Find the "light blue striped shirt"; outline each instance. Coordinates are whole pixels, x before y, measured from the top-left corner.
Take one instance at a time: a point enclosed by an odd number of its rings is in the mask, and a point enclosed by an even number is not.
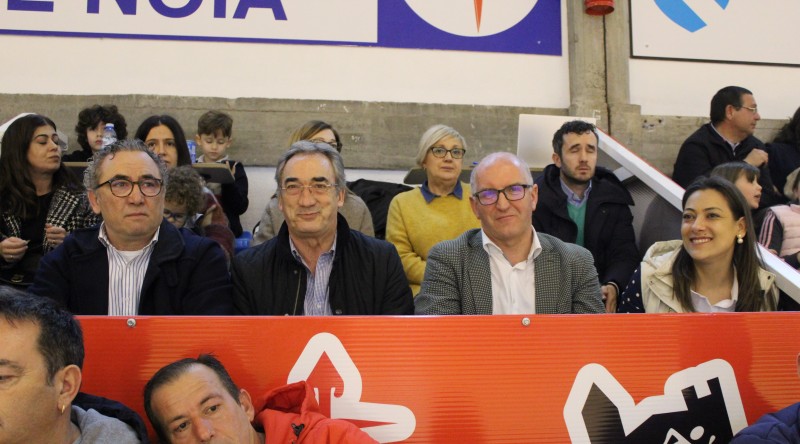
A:
[[[138,314],[140,295],[144,279],[154,247],[158,239],[160,227],[149,244],[139,251],[120,251],[113,246],[108,239],[103,222],[100,229],[98,237],[101,243],[106,247],[109,267],[108,306],[108,315],[115,316],[133,316]]]
[[[592,181],[590,180],[582,198],[577,194],[572,191],[563,180],[559,178],[562,190],[566,194],[567,198],[567,203],[577,208],[579,208],[585,204],[588,200],[589,195],[592,189]]]
[[[739,142],[733,142],[729,140],[722,135],[712,123],[711,125],[712,129],[728,144],[734,154],[736,150],[741,143],[741,141]]]
[[[335,236],[331,249],[327,252],[321,254],[317,261],[315,273],[311,272],[308,266],[299,253],[296,248],[290,237],[290,248],[295,258],[305,266],[307,273],[307,285],[304,304],[304,315],[309,316],[330,316],[333,314],[329,301],[329,280],[335,255],[336,241]]]

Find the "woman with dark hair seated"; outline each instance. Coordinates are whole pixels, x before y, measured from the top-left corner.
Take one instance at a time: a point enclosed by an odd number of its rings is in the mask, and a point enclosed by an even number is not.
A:
[[[773,274],[765,270],[756,246],[750,209],[743,196],[732,183],[719,177],[702,178],[695,181],[686,189],[683,199],[683,210],[681,230],[682,240],[658,242],[649,248],[640,266],[620,298],[619,312],[641,312],[654,313],[677,312],[734,312],[771,311],[777,308],[778,292]]]
[[[191,159],[184,132],[177,120],[167,115],[155,115],[145,119],[136,131],[135,138],[143,141],[148,147],[152,151],[163,159],[169,171],[177,167],[187,166],[191,168]],[[203,204],[199,212],[205,215],[209,215],[214,224],[220,225],[219,229],[212,230],[205,233],[205,236],[217,242],[224,250],[229,261],[233,253],[235,237],[230,229],[222,207],[212,192],[203,185]],[[167,185],[169,190],[169,181]]]
[[[85,191],[78,180],[61,164],[61,154],[55,124],[48,117],[32,114],[18,118],[8,127],[3,136],[0,157],[0,284],[23,286],[31,283],[41,257],[62,243],[68,232],[97,223],[100,219],[92,211],[88,203]]]
[[[127,127],[125,119],[118,111],[117,107],[113,105],[102,106],[100,105],[95,105],[81,111],[78,116],[78,122],[75,128],[77,139],[81,149],[63,156],[62,161],[83,162],[87,162],[93,154],[103,148],[103,143],[102,141],[105,125],[109,123],[114,124],[114,128],[118,139],[123,140],[127,138]]]
[[[176,119],[168,115],[155,115],[149,117],[142,122],[135,133],[135,138],[144,142],[148,148],[162,158],[166,164],[169,170],[177,166],[191,165],[191,158],[183,129]]]

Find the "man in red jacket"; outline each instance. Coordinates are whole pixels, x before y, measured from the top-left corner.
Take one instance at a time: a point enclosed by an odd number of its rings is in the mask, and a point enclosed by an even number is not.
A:
[[[267,396],[264,408],[257,413],[248,391],[237,387],[220,361],[210,355],[201,355],[196,358],[186,358],[163,367],[146,384],[144,394],[145,411],[162,443],[224,442],[247,444],[259,444],[271,442],[322,443],[376,443],[373,439],[353,424],[346,421],[327,418],[320,412],[312,390],[304,381],[273,389]]]

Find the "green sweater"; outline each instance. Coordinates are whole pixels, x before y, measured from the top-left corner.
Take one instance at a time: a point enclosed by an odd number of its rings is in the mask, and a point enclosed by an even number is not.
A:
[[[453,239],[472,228],[480,228],[480,222],[472,211],[469,200],[471,193],[469,185],[462,183],[463,199],[450,195],[436,198],[427,204],[419,188],[398,194],[391,202],[387,217],[386,240],[394,244],[400,256],[403,266],[414,296],[418,294],[424,275],[428,252],[436,244],[441,241]]]
[[[581,246],[585,246],[584,243],[585,223],[586,209],[588,205],[584,201],[584,204],[578,207],[569,203],[567,205],[568,214],[571,220],[576,224],[577,228],[577,234],[575,243]]]

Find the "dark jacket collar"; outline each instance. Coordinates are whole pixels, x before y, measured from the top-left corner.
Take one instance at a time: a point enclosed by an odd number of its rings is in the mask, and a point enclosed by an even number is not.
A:
[[[337,231],[336,244],[334,263],[343,255],[345,248],[350,243],[351,232],[350,228],[345,219],[340,213],[337,213]],[[276,247],[276,251],[279,257],[290,257],[294,259],[294,255],[292,254],[289,239],[289,234],[287,222],[285,220],[281,226],[276,237],[278,238]]]
[[[729,152],[733,152],[730,145],[713,126],[710,122],[705,124],[700,128],[706,131],[706,137],[710,139],[715,145],[728,151]],[[748,135],[746,138],[739,142],[735,151],[737,155],[745,151],[749,153],[750,150],[755,147],[759,147],[763,145],[763,143],[753,135]]]
[[[159,238],[155,245],[152,256],[153,258],[157,258],[159,262],[167,260],[172,260],[178,257],[184,249],[184,241],[183,236],[180,231],[163,218],[159,228]],[[97,250],[105,250],[105,246],[99,240],[98,236],[101,225],[98,225],[80,230],[76,230],[75,235],[79,241],[77,244],[81,249],[82,254],[90,255],[97,252]]]
[[[634,202],[629,192],[613,172],[606,168],[597,165],[595,170],[595,174],[592,178],[592,191],[589,198],[589,202],[600,203],[611,203],[629,205],[634,205]],[[560,176],[560,169],[554,164],[550,164],[545,168],[542,181],[537,181],[540,187],[546,188],[545,194],[553,195],[556,201],[560,203],[566,203],[567,196],[563,191],[561,187]],[[540,191],[540,198],[544,197]]]

